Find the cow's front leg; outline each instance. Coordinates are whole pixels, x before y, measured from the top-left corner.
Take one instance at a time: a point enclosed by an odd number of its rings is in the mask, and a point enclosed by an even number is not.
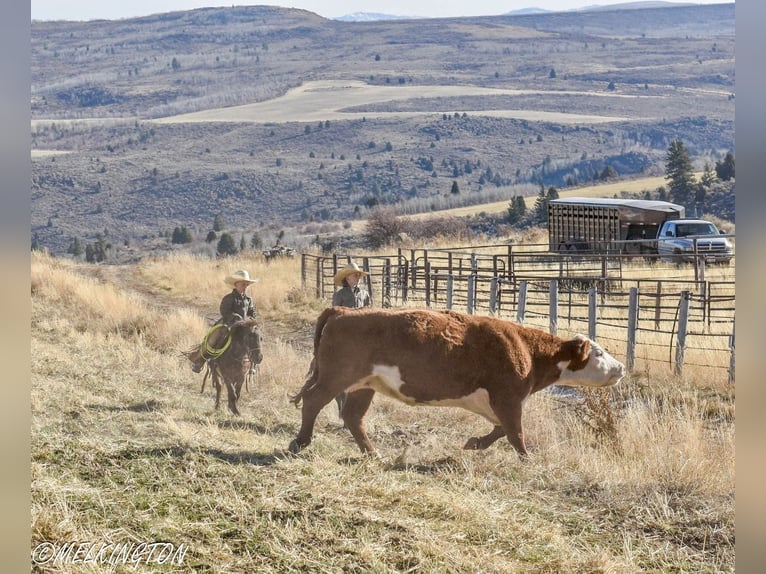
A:
[[[492,406],[504,430],[508,440],[520,456],[525,459],[528,454],[525,444],[524,436],[522,428],[522,407],[521,402],[514,402],[509,406],[499,408]]]
[[[470,437],[463,448],[470,450],[482,450],[487,448],[502,437],[506,435],[506,432],[503,427],[498,425],[494,427],[490,433],[481,437]]]

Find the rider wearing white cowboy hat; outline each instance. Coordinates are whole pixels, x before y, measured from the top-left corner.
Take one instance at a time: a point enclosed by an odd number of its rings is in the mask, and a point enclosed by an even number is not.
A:
[[[239,320],[256,317],[256,310],[252,298],[245,292],[248,287],[258,281],[251,278],[247,270],[237,270],[224,278],[224,282],[232,287],[232,291],[222,298],[219,308],[221,317],[215,325],[223,324],[228,326]],[[225,329],[218,328],[207,335],[207,346],[217,349],[223,341],[219,340],[225,336]],[[192,370],[200,373],[206,360],[202,352],[202,344],[199,350],[188,356],[192,363]]]
[[[369,294],[363,286],[360,286],[360,280],[369,274],[362,270],[354,262],[349,262],[344,268],[338,271],[334,277],[335,286],[342,287],[333,294],[332,305],[357,308],[371,306],[371,299]]]
[[[251,279],[247,270],[238,270],[224,278],[224,282],[233,287],[230,293],[223,297],[219,309],[222,320],[226,325],[231,324],[234,320],[236,314],[238,319],[255,318],[256,312],[252,298],[245,292],[248,287],[256,282],[258,279]]]

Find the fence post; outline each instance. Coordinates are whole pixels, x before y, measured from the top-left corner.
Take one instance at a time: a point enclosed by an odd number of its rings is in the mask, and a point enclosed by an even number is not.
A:
[[[475,308],[475,301],[476,279],[476,273],[472,273],[468,275],[467,288],[467,314],[474,314]]]
[[[733,384],[735,380],[735,325],[733,322],[732,329],[732,333],[730,339],[730,355],[729,378],[729,384]]]
[[[425,299],[426,307],[430,307],[431,303],[431,266],[430,262],[426,259],[424,263],[425,267],[425,271],[424,275],[425,279]]]
[[[447,287],[446,304],[446,308],[451,310],[453,305],[453,298],[454,284],[453,275],[449,274],[447,277]]]
[[[660,329],[661,315],[662,288],[662,282],[657,280],[657,287],[655,303],[655,329],[658,330]]]
[[[684,289],[681,294],[677,339],[676,354],[675,372],[678,376],[682,374],[685,355],[687,329],[688,327],[688,316],[690,296],[690,291]]]
[[[591,285],[589,289],[588,296],[588,335],[591,340],[596,340],[597,312],[597,290],[596,285]]]
[[[495,275],[490,282],[489,307],[490,313],[492,316],[496,316],[497,299],[497,295],[498,279]]]
[[[629,372],[633,372],[635,361],[636,336],[638,320],[638,289],[632,286],[629,290],[628,330],[627,335],[626,368]]]
[[[323,298],[324,294],[323,281],[323,276],[324,258],[317,259],[316,274],[316,294],[317,298]]]
[[[549,332],[554,335],[557,335],[558,312],[558,280],[553,278],[550,282],[549,293],[550,293],[549,306]]]
[[[523,324],[525,317],[525,311],[527,296],[527,288],[528,284],[527,280],[521,280],[519,284],[518,304],[517,309],[516,319],[518,323]]]
[[[384,263],[383,278],[382,276],[383,286],[383,297],[381,303],[384,308],[391,308],[391,258],[386,258]]]
[[[400,255],[397,263],[399,268],[401,288],[401,295],[403,303],[407,303],[408,299],[409,283],[409,262],[406,257]]]

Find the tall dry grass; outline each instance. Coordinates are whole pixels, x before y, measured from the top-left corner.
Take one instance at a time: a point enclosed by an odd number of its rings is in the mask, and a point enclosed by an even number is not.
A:
[[[376,398],[369,413],[369,434],[381,453],[381,460],[361,457],[331,404],[319,414],[315,442],[297,458],[283,454],[299,425],[300,414],[286,398],[302,384],[309,361],[309,330],[290,331],[323,304],[303,293],[295,296],[297,261],[283,260],[266,265],[254,257],[220,262],[177,256],[101,273],[101,279],[93,279],[93,267],[32,254],[32,547],[42,541],[166,541],[191,547],[183,565],[171,571],[194,572],[626,572],[734,572],[734,389],[706,382],[703,376],[684,379],[636,374],[617,387],[588,397],[544,391],[528,399],[523,417],[531,458],[523,464],[504,440],[479,453],[460,450],[467,437],[488,432],[489,424],[464,410],[411,408],[385,398]],[[239,267],[262,279],[252,291],[270,334],[256,385],[241,396],[242,418],[212,411],[213,399],[176,351],[195,341],[206,325],[205,316],[227,290],[221,277]],[[157,565],[87,567],[63,564],[56,571],[157,572]]]

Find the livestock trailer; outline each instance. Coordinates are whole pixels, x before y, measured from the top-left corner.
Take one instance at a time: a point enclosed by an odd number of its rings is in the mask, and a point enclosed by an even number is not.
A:
[[[548,204],[548,216],[549,250],[558,252],[565,251],[578,251],[594,253],[617,252],[627,252],[656,253],[656,239],[659,228],[665,221],[683,218],[685,214],[685,207],[665,201],[652,200],[573,197],[571,198],[551,200]],[[621,243],[629,240],[633,242]]]

